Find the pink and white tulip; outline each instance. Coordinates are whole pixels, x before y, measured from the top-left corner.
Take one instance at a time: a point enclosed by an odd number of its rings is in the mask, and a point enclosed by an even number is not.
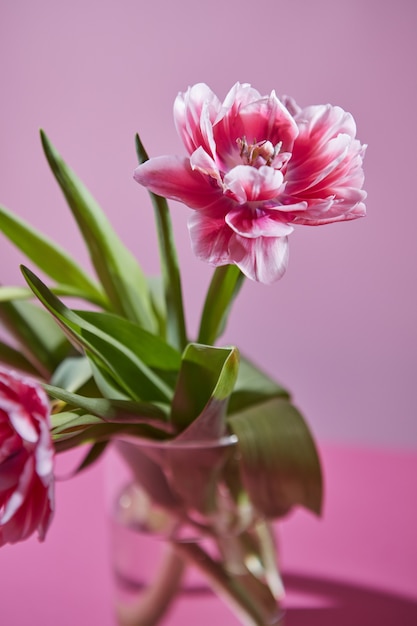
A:
[[[43,540],[52,517],[54,506],[54,479],[53,470],[54,454],[49,427],[49,410],[47,398],[42,389],[33,381],[16,373],[0,367],[0,546],[24,540],[37,530],[40,539]]]
[[[284,274],[288,260],[288,237],[295,224],[318,225],[354,219],[365,215],[362,162],[365,149],[355,137],[356,127],[352,116],[339,107],[320,105],[300,109],[290,98],[278,99],[274,91],[268,96],[262,96],[249,85],[236,83],[222,103],[206,84],[198,84],[179,94],[174,103],[174,118],[178,132],[188,152],[189,157],[165,156],[153,158],[138,167],[134,174],[135,180],[155,193],[184,203],[194,210],[189,222],[193,250],[199,258],[214,265],[236,264],[247,277],[264,283],[272,283]]]

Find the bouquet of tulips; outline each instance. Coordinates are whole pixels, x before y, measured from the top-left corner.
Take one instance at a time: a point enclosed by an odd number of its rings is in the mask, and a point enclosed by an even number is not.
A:
[[[0,206],[0,230],[30,261],[21,270],[27,286],[0,287],[0,321],[6,331],[0,345],[0,543],[21,541],[37,530],[43,540],[54,511],[54,455],[81,445],[88,447],[78,472],[98,459],[112,440],[148,439],[167,442],[212,441],[234,435],[238,452],[236,463],[202,475],[196,471],[192,486],[193,494],[204,485],[205,498],[187,500],[186,486],[180,486],[186,509],[199,508],[199,513],[216,510],[216,484],[221,480],[232,503],[248,502],[265,525],[299,505],[319,514],[322,506],[322,475],[316,446],[304,419],[291,400],[289,392],[238,351],[238,347],[218,345],[233,302],[246,278],[270,285],[284,274],[288,260],[288,237],[297,225],[319,225],[359,218],[365,214],[362,164],[364,148],[357,139],[354,118],[338,106],[320,105],[300,108],[290,97],[262,96],[248,84],[235,84],[222,103],[205,84],[194,85],[175,99],[174,120],[187,156],[163,156],[149,159],[138,135],[135,140],[139,164],[133,174],[136,181],[148,188],[155,215],[162,271],[159,279],[145,277],[135,256],[124,246],[101,208],[41,131],[42,145],[50,167],[66,199],[88,249],[96,276],[89,276],[68,253],[5,207]],[[201,312],[198,336],[190,338],[186,329],[179,268],[166,198],[179,201],[190,207],[189,232],[195,256],[215,267]],[[280,585],[271,583],[271,560],[259,549],[260,574],[248,568],[237,589],[222,571],[217,578],[247,618],[247,623],[264,624],[254,604],[247,600],[256,577],[276,601]],[[34,271],[35,265],[49,280],[47,285]],[[67,305],[68,299],[81,303],[76,308]],[[176,481],[184,480],[184,472],[177,472]]]

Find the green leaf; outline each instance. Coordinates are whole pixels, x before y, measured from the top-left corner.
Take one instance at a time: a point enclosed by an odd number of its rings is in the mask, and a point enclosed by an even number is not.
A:
[[[187,343],[182,294],[181,279],[171,220],[168,205],[166,199],[151,192],[150,196],[154,209],[158,237],[162,277],[164,285],[166,307],[167,341],[180,350],[184,349]],[[139,163],[141,164],[148,160],[148,156],[138,134],[136,134],[136,147]]]
[[[78,390],[88,383],[92,376],[92,371],[88,358],[83,356],[77,356],[73,357],[68,357],[62,361],[54,372],[50,381],[51,385],[65,389],[74,392]]]
[[[62,249],[58,245],[46,238],[43,234],[36,230],[23,220],[15,215],[3,206],[0,205],[0,229],[7,238],[47,275],[57,282],[72,288],[78,293],[101,306],[106,306],[106,301],[102,292],[96,283],[94,283],[79,265]]]
[[[4,302],[16,300],[32,298],[33,294],[30,289],[23,287],[0,286],[0,302]]]
[[[58,365],[68,353],[70,347],[64,335],[45,311],[33,303],[25,301],[17,301],[13,302],[0,302],[0,320],[12,336],[18,341],[25,356],[44,377],[48,378]]]
[[[51,291],[56,295],[82,299],[101,306],[105,305],[103,298],[95,298],[94,295],[89,295],[75,287],[59,284],[51,288]],[[23,287],[1,286],[0,289],[0,302],[29,299],[29,298],[33,298],[33,292],[28,288]]]
[[[174,425],[187,433],[187,438],[194,439],[216,438],[225,434],[225,425],[224,418],[229,398],[236,380],[239,366],[239,354],[236,348],[221,348],[190,343],[184,352],[172,406],[171,418]]]
[[[57,452],[62,452],[81,445],[91,443],[96,443],[105,441],[109,441],[114,438],[127,437],[134,437],[160,439],[166,436],[163,432],[159,431],[155,428],[151,428],[147,425],[137,424],[94,423],[93,425],[81,428],[74,429],[74,432],[66,432],[58,433],[54,430],[52,434],[53,436],[54,447]],[[81,419],[85,419],[89,416],[84,415]],[[89,418],[95,417],[95,420],[100,421],[94,415]]]
[[[66,306],[46,287],[39,278],[26,268],[22,267],[22,272],[31,289],[41,302],[53,316],[70,339],[78,349],[85,350],[88,356],[96,362],[98,361],[114,379],[118,385],[128,393],[131,398],[138,400],[156,400],[165,401],[171,397],[171,391],[163,381],[147,366],[142,362],[132,350],[84,319]]]
[[[178,371],[181,363],[181,354],[159,337],[150,333],[134,323],[114,314],[91,311],[84,311],[76,310],[75,313],[90,325],[99,329],[133,351],[145,364],[154,369]]]
[[[170,400],[172,391],[158,375],[137,357],[135,353],[109,336],[102,334],[95,328],[91,332],[81,327],[81,340],[85,348],[94,360],[98,359],[100,363],[114,379],[122,389],[126,391],[130,397],[136,400],[144,400],[165,402]]]
[[[36,368],[24,355],[20,350],[17,350],[5,343],[0,340],[0,362],[12,368],[38,377],[40,373]]]
[[[238,267],[234,265],[219,266],[214,272],[212,280],[208,290],[202,314],[198,338],[198,342],[210,345],[214,344],[216,340],[224,331],[231,306],[234,300],[238,294],[245,278]]]
[[[166,337],[167,330],[166,327],[167,320],[166,307],[164,288],[161,276],[148,276],[148,283],[150,294],[153,311],[158,324],[158,334],[162,337]]]
[[[109,398],[125,400],[129,400],[130,396],[116,381],[108,372],[106,368],[99,363],[94,361],[94,360],[90,355],[87,359],[91,368],[95,382],[99,391],[105,398]]]
[[[185,350],[172,407],[171,417],[174,425],[183,431],[174,439],[172,446],[160,461],[169,464],[169,473],[176,491],[187,505],[203,514],[215,513],[221,472],[231,453],[230,446],[222,444],[222,439],[226,432],[225,416],[229,399],[237,377],[239,365],[239,353],[235,347],[221,348],[190,343]]]
[[[86,430],[89,427],[93,425],[103,425],[103,420],[98,416],[77,411],[63,411],[51,414],[51,422],[52,426],[51,431],[53,438],[57,438],[59,435],[77,432]]]
[[[275,398],[266,402],[229,417],[227,422],[232,432],[238,436],[241,457],[242,479],[252,502],[263,515],[272,518],[284,515],[295,505],[301,505],[319,515],[322,507],[322,476],[319,458],[312,436],[301,414],[291,403],[282,398]]]
[[[65,196],[69,206],[76,220],[90,253],[93,264],[104,289],[115,311],[139,324],[146,329],[154,331],[156,326],[151,307],[146,279],[136,260],[119,239],[104,213],[90,193],[76,175],[64,162],[43,131],[41,131],[41,138],[44,151],[52,171]]]
[[[241,356],[239,371],[238,376],[228,407],[228,413],[232,414],[275,397],[290,398],[289,392],[245,357]]]
[[[167,414],[159,407],[153,404],[119,400],[113,400],[102,398],[95,398],[82,396],[51,385],[45,384],[44,387],[47,393],[52,397],[62,401],[69,405],[87,412],[102,418],[107,422],[118,423],[124,423],[147,424],[151,425],[167,432],[173,432],[171,425],[167,423]]]

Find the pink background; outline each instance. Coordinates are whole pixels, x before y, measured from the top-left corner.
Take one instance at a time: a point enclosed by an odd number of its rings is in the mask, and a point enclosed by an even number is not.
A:
[[[0,10],[0,201],[48,233],[87,263],[79,236],[43,158],[37,132],[41,126],[105,208],[124,241],[139,258],[146,272],[157,273],[158,265],[152,212],[145,192],[131,178],[136,162],[133,139],[139,130],[151,156],[183,151],[172,122],[172,105],[177,92],[198,81],[206,81],[222,98],[235,81],[250,82],[264,94],[272,90],[293,95],[300,104],[332,102],[352,112],[357,120],[359,138],[369,146],[365,162],[368,216],[365,220],[314,229],[299,227],[290,240],[290,266],[284,279],[271,288],[247,283],[235,308],[224,342],[234,343],[292,389],[319,440],[341,440],[354,443],[416,447],[415,404],[416,341],[416,213],[414,197],[417,93],[415,87],[415,45],[416,3],[411,0],[256,0],[213,0],[207,3],[193,1],[93,0],[53,1],[3,0]],[[187,208],[172,204],[183,274],[189,324],[194,333],[203,293],[212,271],[192,257],[186,229]],[[22,283],[18,269],[21,256],[1,240],[1,282]]]

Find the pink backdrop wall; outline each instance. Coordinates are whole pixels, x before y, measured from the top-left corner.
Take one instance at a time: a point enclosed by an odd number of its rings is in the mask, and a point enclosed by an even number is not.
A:
[[[75,0],[67,3],[49,0],[4,0],[0,6],[0,201],[48,233],[87,263],[77,231],[43,159],[37,132],[41,126],[105,208],[124,241],[140,259],[146,272],[158,272],[152,212],[146,194],[131,179],[136,162],[133,135],[139,130],[151,155],[183,151],[172,122],[172,104],[177,92],[203,80],[222,98],[235,81],[250,82],[264,94],[272,90],[293,95],[300,104],[331,102],[351,111],[357,120],[359,138],[369,146],[365,162],[368,216],[365,220],[313,229],[300,227],[291,236],[289,269],[283,280],[271,288],[247,283],[235,309],[224,342],[233,342],[291,388],[318,438],[384,445],[417,446],[415,415],[416,331],[416,213],[414,197],[417,93],[415,87],[415,29],[417,6],[412,0],[256,0],[212,0],[209,4],[188,0]],[[186,229],[187,208],[172,204],[172,208],[183,271],[189,326],[194,329],[210,270],[192,257]],[[1,239],[1,283],[22,283],[17,267],[22,257]]]

